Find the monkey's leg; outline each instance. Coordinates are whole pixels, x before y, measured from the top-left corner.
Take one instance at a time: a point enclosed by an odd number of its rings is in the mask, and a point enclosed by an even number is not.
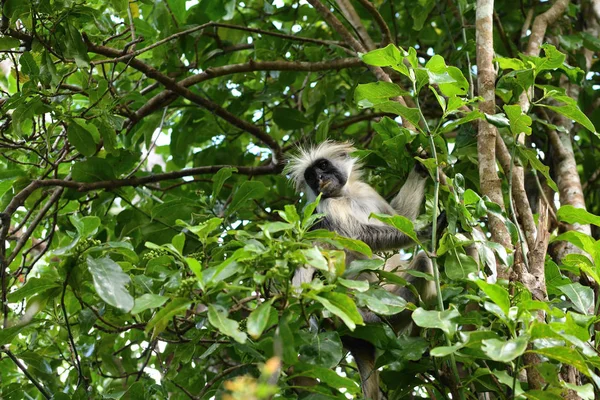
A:
[[[374,400],[380,400],[379,381],[378,371],[375,367],[375,347],[370,343],[361,339],[345,336],[341,338],[344,345],[350,352],[354,358],[357,365],[361,380],[361,384],[363,395],[365,399]]]

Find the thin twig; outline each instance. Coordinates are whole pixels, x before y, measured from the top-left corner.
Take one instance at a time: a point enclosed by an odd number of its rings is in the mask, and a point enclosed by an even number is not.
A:
[[[46,391],[46,389],[31,375],[27,369],[20,361],[9,349],[3,348],[2,350],[17,366],[23,373],[40,392],[46,399],[51,399],[52,395]]]

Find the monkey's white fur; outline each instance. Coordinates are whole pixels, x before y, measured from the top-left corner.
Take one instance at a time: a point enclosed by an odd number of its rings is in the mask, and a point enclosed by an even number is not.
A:
[[[349,154],[355,150],[351,144],[327,141],[316,146],[300,149],[296,155],[291,157],[285,171],[294,183],[298,192],[304,192],[309,201],[314,201],[318,194],[314,192],[305,180],[305,172],[321,159],[327,160],[339,171],[343,172],[347,180],[339,192],[334,196],[321,198],[316,211],[325,215],[318,227],[334,231],[342,235],[364,241],[375,251],[384,250],[398,250],[413,243],[409,237],[376,219],[370,218],[371,213],[400,214],[414,222],[419,213],[420,207],[423,202],[426,178],[413,169],[396,197],[389,204],[369,185],[362,180],[359,160]],[[361,377],[364,396],[375,400],[380,398],[378,373],[375,367],[375,349],[369,342],[358,340],[347,340],[344,344],[352,353],[356,361]],[[422,298],[427,301],[435,297],[435,289],[432,283],[399,272],[399,274],[415,285]],[[416,254],[408,267],[423,272],[432,273],[431,260],[422,252]],[[298,288],[303,283],[311,281],[315,270],[311,267],[297,269],[292,281],[293,286]],[[398,330],[404,329],[411,324],[410,314],[404,312],[396,316],[395,321],[389,321]],[[416,301],[408,288],[384,284],[385,289],[412,301]],[[406,265],[397,254],[388,260],[384,268],[389,271],[393,271]],[[361,310],[365,321],[370,322],[379,321],[379,317],[366,310]],[[376,278],[375,274],[360,275],[357,279],[364,279],[374,282]],[[358,255],[347,251],[347,264]]]
[[[385,225],[378,220],[369,217],[371,213],[398,214],[404,216],[413,221],[417,218],[422,201],[426,182],[414,169],[396,197],[392,200],[391,205],[384,199],[369,185],[362,181],[361,165],[358,159],[349,155],[356,149],[350,143],[326,141],[313,147],[300,148],[297,154],[291,157],[285,171],[293,182],[298,192],[304,192],[310,202],[314,201],[317,196],[308,186],[304,178],[305,171],[317,160],[322,158],[328,160],[338,169],[345,172],[348,180],[342,191],[342,196],[322,199],[317,207],[317,211],[330,217],[339,225],[348,226],[354,223]]]

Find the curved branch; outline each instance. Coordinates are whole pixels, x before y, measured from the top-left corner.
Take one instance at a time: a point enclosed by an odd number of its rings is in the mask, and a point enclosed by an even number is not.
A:
[[[368,50],[373,50],[377,47],[374,42],[368,33],[365,27],[357,13],[355,9],[352,5],[349,0],[336,0],[337,3],[342,13],[346,18]]]
[[[249,133],[261,141],[273,151],[274,158],[277,159],[281,151],[279,144],[270,136],[259,127],[238,117],[219,105],[191,91],[166,75],[163,74],[153,67],[137,59],[133,58],[123,62],[135,69],[145,74],[146,76],[159,82],[168,89],[197,104],[211,111],[229,123]],[[121,52],[116,49],[91,43],[85,34],[84,39],[86,43],[88,51],[94,53],[108,57],[117,58],[121,56]]]
[[[351,46],[357,53],[362,53],[366,52],[365,48],[352,35],[334,14],[324,5],[318,0],[307,0],[321,15],[331,28],[332,27],[343,38],[345,42]],[[379,81],[392,82],[390,77],[381,67],[369,66],[371,71]],[[402,118],[403,126],[412,130],[416,130],[412,124],[404,118]],[[408,106],[405,101],[401,96],[393,99],[393,100],[404,106]]]
[[[539,54],[541,45],[543,41],[548,26],[554,23],[566,10],[570,0],[557,0],[547,11],[537,16],[533,23],[527,49],[525,52],[526,55],[535,56]]]
[[[280,173],[284,169],[282,165],[272,163],[267,165],[254,167],[221,165],[205,166],[146,176],[93,182],[82,182],[69,180],[55,179],[49,179],[33,181],[37,188],[42,187],[54,186],[70,188],[82,192],[105,189],[111,190],[122,187],[132,187],[190,176],[205,174],[213,174],[224,168],[236,168],[239,174],[252,176],[267,175]]]
[[[381,32],[382,36],[380,47],[384,47],[391,43],[392,34],[387,24],[377,9],[370,0],[358,0],[361,5],[370,13]]]
[[[218,77],[238,73],[261,71],[304,71],[311,72],[342,69],[356,67],[364,65],[359,58],[354,57],[318,62],[299,62],[277,61],[249,61],[248,63],[227,65],[221,67],[209,68],[203,72],[184,79],[177,83],[182,86],[187,87]],[[160,93],[151,98],[146,104],[136,111],[132,118],[134,123],[135,122],[176,100],[178,95],[172,91],[167,90]]]

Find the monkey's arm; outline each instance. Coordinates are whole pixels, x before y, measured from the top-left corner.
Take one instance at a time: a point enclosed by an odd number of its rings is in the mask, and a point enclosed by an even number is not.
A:
[[[375,251],[390,250],[395,250],[409,246],[415,242],[408,236],[394,227],[370,224],[362,224],[357,230],[355,238],[367,243],[371,249]],[[418,239],[426,239],[430,229],[425,229],[425,230],[417,232]]]
[[[420,208],[424,200],[425,187],[428,175],[427,171],[418,163],[410,173],[406,181],[394,199],[392,200],[391,205],[398,214],[404,216],[412,221],[416,219],[419,214]]]

